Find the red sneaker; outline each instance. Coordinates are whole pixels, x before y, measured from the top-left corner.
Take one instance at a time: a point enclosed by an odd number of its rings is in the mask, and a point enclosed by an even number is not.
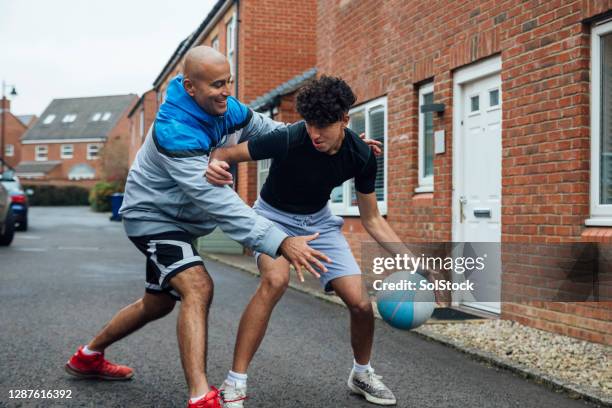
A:
[[[106,360],[103,353],[98,353],[91,355],[84,354],[82,345],[65,365],[65,370],[72,375],[81,378],[94,378],[106,380],[129,380],[133,375],[133,370],[126,366],[114,364]]]
[[[213,386],[212,386],[210,391],[201,399],[194,403],[189,400],[187,408],[222,408],[220,397],[219,390]]]

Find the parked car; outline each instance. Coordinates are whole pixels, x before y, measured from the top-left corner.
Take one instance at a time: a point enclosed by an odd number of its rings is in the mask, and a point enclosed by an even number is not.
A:
[[[5,187],[0,183],[0,246],[6,246],[10,245],[13,239],[14,235],[15,223],[11,207],[11,200],[10,195]]]
[[[28,201],[28,196],[22,187],[17,177],[12,175],[10,172],[5,172],[0,180],[0,183],[7,189],[10,196],[12,212],[16,223],[17,230],[22,231],[26,231],[28,228],[28,210],[29,206]]]

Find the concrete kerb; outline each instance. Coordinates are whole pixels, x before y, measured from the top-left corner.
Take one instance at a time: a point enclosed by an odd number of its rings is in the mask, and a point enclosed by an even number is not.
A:
[[[606,407],[612,407],[612,398],[576,384],[572,384],[550,376],[535,369],[504,360],[491,353],[467,346],[446,337],[417,328],[410,331],[429,341],[434,341],[459,351],[469,356],[473,359],[496,367],[508,370],[526,379],[547,387],[557,392],[565,392],[571,399],[580,399]],[[257,276],[259,276],[259,272],[254,262],[246,263],[235,262],[222,255],[202,252],[202,256]],[[314,289],[305,285],[296,283],[292,280],[289,284],[290,288],[334,304],[346,307],[342,301],[335,295],[326,295],[318,287]],[[374,301],[373,303],[374,313],[377,319],[382,319]],[[445,323],[441,321],[437,323]]]

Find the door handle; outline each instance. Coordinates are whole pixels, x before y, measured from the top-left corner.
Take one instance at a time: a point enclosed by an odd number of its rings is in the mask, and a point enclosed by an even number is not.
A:
[[[466,200],[465,196],[461,196],[459,200],[460,208],[460,223],[462,223],[464,222],[466,218],[464,212],[464,208],[467,203],[467,198]]]

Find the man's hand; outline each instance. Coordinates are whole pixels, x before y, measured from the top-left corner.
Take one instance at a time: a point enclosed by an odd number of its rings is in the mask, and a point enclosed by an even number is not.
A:
[[[294,266],[301,282],[304,282],[304,278],[302,272],[302,267],[307,269],[311,274],[320,279],[320,274],[313,268],[312,263],[321,271],[325,273],[327,269],[318,259],[331,263],[331,261],[326,255],[319,251],[310,248],[307,243],[315,239],[320,235],[318,233],[308,236],[287,237],[281,244],[279,250],[282,255]]]
[[[380,156],[382,153],[382,142],[372,139],[366,138],[365,133],[361,133],[359,136],[371,149],[373,152],[375,156]]]
[[[450,290],[435,290],[434,293],[436,304],[441,307],[450,307],[452,303],[452,294]],[[451,278],[447,270],[440,272],[430,269],[424,271],[425,276],[429,282],[434,283],[439,280],[443,280],[450,281]]]
[[[208,165],[205,175],[209,183],[216,186],[220,186],[229,185],[233,184],[233,178],[232,174],[228,171],[230,166],[227,162],[211,158]]]

